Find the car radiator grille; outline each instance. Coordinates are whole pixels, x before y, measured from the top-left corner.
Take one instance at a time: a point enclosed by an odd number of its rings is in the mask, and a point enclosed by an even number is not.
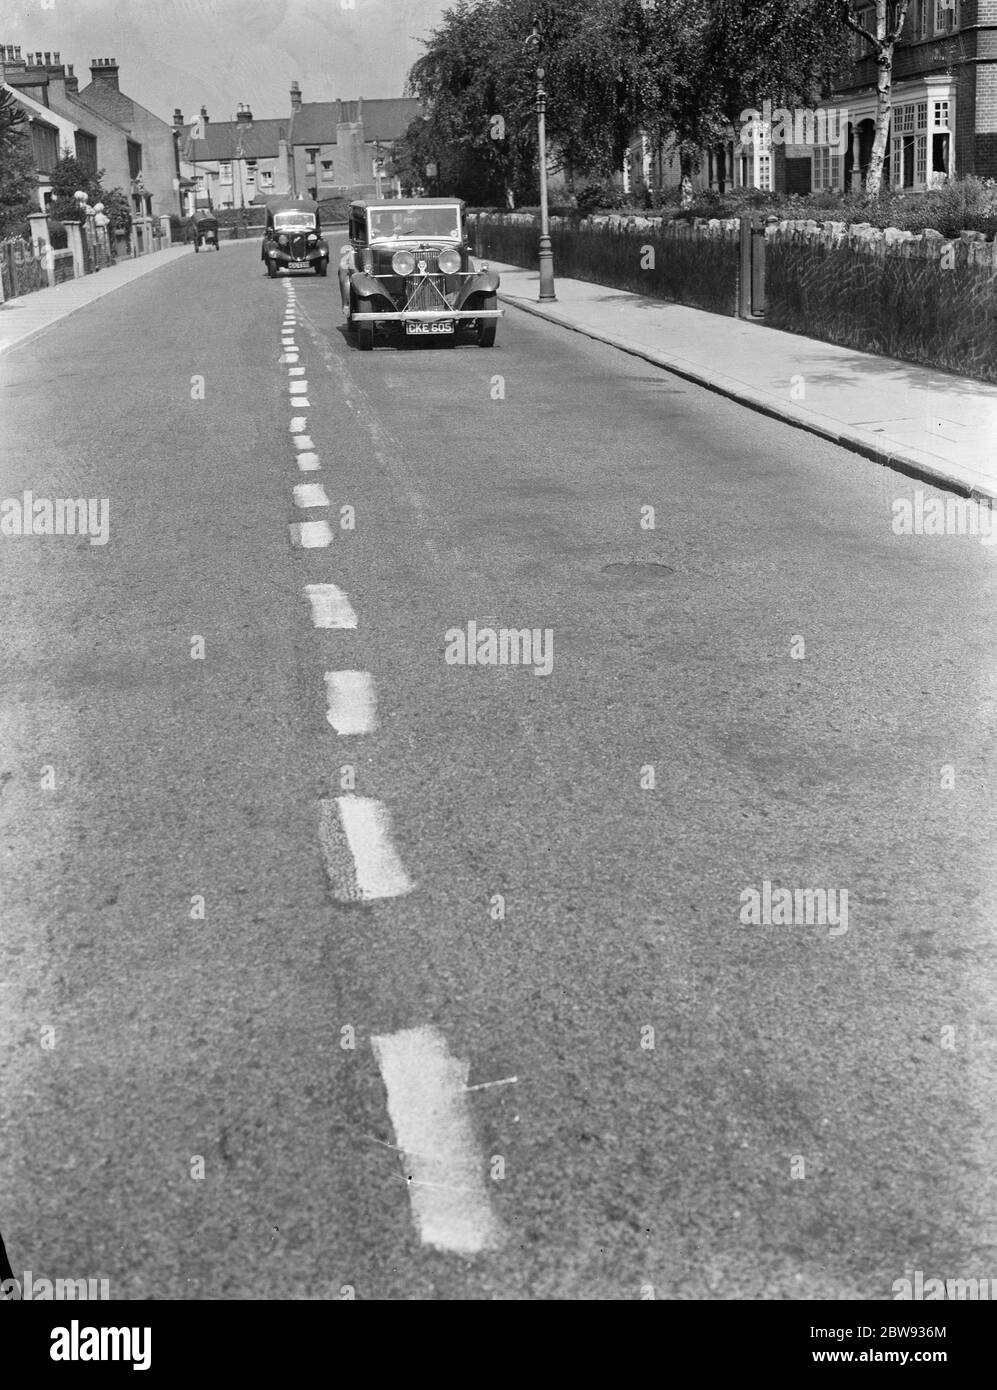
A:
[[[445,307],[445,276],[438,274],[429,274],[425,276],[417,275],[409,276],[406,281],[407,308],[411,310],[438,310]]]
[[[289,242],[289,249],[292,259],[300,260],[305,258],[307,251],[307,237],[300,235],[296,235],[291,238]]]

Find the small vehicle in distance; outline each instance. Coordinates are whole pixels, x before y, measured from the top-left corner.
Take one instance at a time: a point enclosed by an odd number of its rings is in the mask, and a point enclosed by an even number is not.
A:
[[[316,202],[303,199],[278,199],[268,203],[266,226],[262,245],[261,256],[269,276],[275,279],[281,269],[288,272],[312,271],[321,277],[327,274],[329,259],[329,248],[322,236],[319,209]]]
[[[218,226],[217,219],[208,212],[197,212],[193,218],[194,244],[195,253],[203,247],[219,250]]]
[[[466,233],[466,205],[456,198],[412,198],[391,200],[355,199],[349,206],[349,245],[344,245],[339,274],[342,302],[349,332],[355,335],[359,350],[372,350],[376,330],[397,334],[405,341],[421,337],[441,337],[453,345],[461,331],[472,335],[480,347],[494,346],[498,318],[503,315],[496,302],[500,276],[472,256]]]

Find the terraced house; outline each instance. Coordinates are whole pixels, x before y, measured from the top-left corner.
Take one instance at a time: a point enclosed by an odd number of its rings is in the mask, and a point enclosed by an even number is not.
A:
[[[911,0],[903,31],[894,53],[892,121],[884,171],[884,187],[922,189],[967,173],[997,178],[997,0]],[[814,112],[772,113],[749,138],[741,139],[742,130],[727,144],[703,153],[694,187],[746,186],[796,194],[825,189],[848,191],[864,186],[874,137],[876,105],[876,62],[867,42],[852,34],[852,66],[839,86]],[[669,187],[680,183],[679,159],[673,149],[652,150],[647,140],[638,137],[632,145],[624,176],[626,185],[640,177],[652,187]],[[867,29],[875,30],[875,5],[869,4],[857,10]]]

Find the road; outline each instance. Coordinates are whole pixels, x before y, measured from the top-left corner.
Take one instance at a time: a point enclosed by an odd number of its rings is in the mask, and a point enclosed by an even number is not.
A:
[[[0,737],[1,1230],[15,1272],[109,1279],[112,1297],[177,1299],[885,1299],[904,1275],[987,1276],[997,1238],[994,1168],[994,550],[970,538],[893,535],[890,506],[919,485],[589,340],[510,309],[493,350],[436,343],[358,354],[344,333],[335,276],[268,282],[252,243],[178,261],[96,303],[3,359],[3,496],[107,500],[108,544],[77,536],[0,536],[3,662]],[[744,897],[765,886],[836,892],[839,922],[742,923]],[[470,624],[539,631],[532,666],[451,661]]]

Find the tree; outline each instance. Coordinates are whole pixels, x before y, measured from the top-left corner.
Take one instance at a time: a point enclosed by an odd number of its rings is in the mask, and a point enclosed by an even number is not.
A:
[[[25,129],[27,120],[25,111],[9,91],[0,89],[0,234],[11,234],[25,222],[34,202],[33,194],[37,184],[31,143]]]
[[[877,68],[877,94],[875,130],[866,183],[866,193],[871,198],[875,198],[880,191],[892,110],[892,74],[894,51],[904,26],[910,0],[875,0],[875,32],[871,31],[858,19],[855,0],[837,0],[838,16],[845,26],[865,40],[874,55]]]
[[[51,179],[53,197],[50,207],[50,214],[59,221],[78,219],[79,215],[78,204],[73,196],[76,191],[84,191],[90,204],[107,200],[100,183],[104,170],[93,171],[67,151],[52,166]]]

